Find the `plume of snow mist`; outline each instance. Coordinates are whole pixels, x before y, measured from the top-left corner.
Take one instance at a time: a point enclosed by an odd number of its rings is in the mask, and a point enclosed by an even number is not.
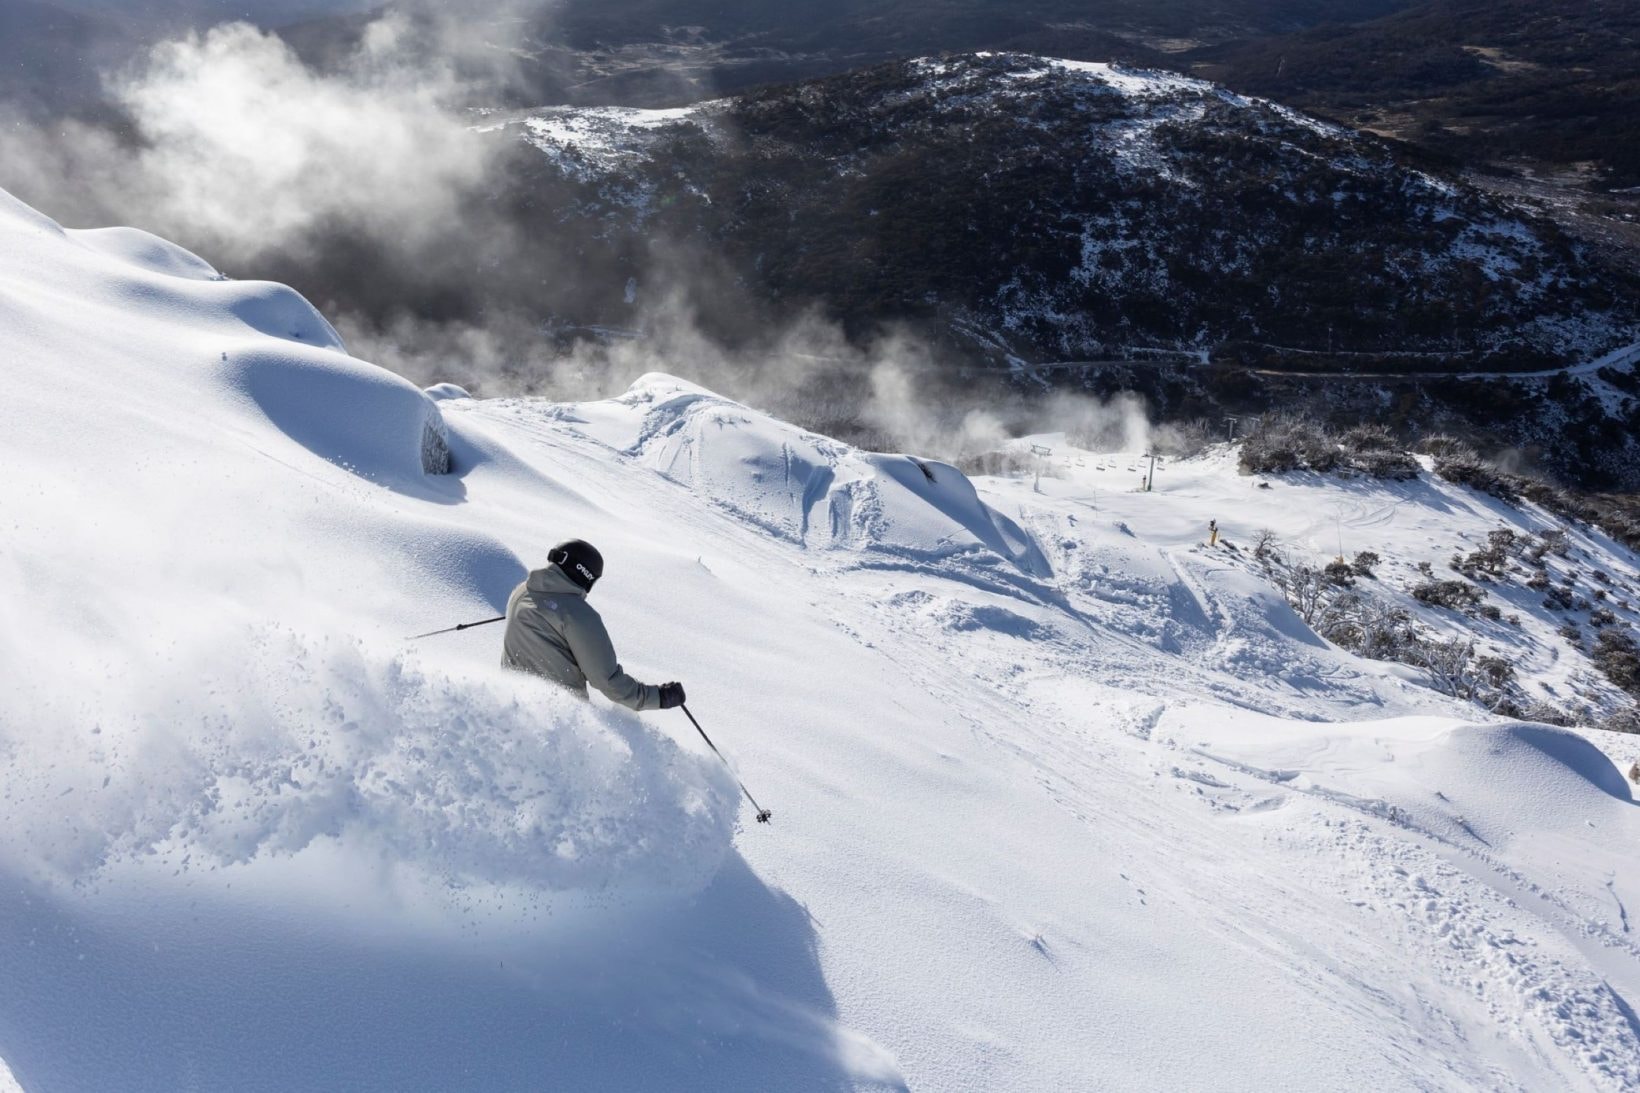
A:
[[[1019,436],[1057,432],[1079,447],[1102,451],[1142,451],[1155,442],[1166,446],[1171,429],[1152,427],[1142,398],[1127,393],[1103,400],[1081,392],[1022,392],[1008,388],[1001,375],[964,373],[911,331],[892,328],[864,341],[851,340],[840,326],[810,311],[729,344],[703,329],[684,292],[674,290],[644,312],[632,330],[578,336],[561,345],[528,316],[503,311],[487,315],[483,323],[442,322],[402,315],[384,325],[359,315],[340,315],[336,324],[354,354],[392,369],[424,386],[453,381],[476,395],[531,394],[568,402],[616,396],[647,372],[675,375],[815,431],[873,449],[911,452],[947,460],[962,460],[998,450]]]
[[[224,24],[157,45],[135,64],[105,79],[108,96],[126,120],[123,129],[71,121],[41,127],[12,112],[0,121],[0,182],[64,220],[85,223],[135,223],[201,251],[222,267],[264,264],[270,254],[303,252],[338,233],[369,239],[405,262],[422,261],[447,249],[454,234],[470,229],[470,198],[493,174],[510,147],[473,130],[464,105],[475,92],[474,81],[427,44],[423,33],[407,16],[390,14],[367,24],[357,44],[333,69],[322,73],[305,65],[281,38],[243,22]]]
[[[1122,392],[1107,400],[1076,391],[1033,393],[1005,390],[994,376],[975,382],[939,369],[933,361],[917,354],[889,356],[870,367],[871,397],[861,409],[862,419],[896,446],[947,460],[963,460],[1002,449],[1009,441],[1026,435],[1063,434],[1068,443],[1087,450],[1140,452],[1163,440],[1164,430],[1153,428],[1141,397]]]
[[[252,258],[271,238],[290,239],[340,220],[376,235],[423,244],[459,214],[462,196],[482,182],[490,168],[493,146],[472,133],[452,107],[463,89],[450,67],[433,63],[408,67],[403,49],[408,27],[402,18],[386,17],[371,24],[345,72],[326,78],[307,69],[280,39],[244,24],[231,24],[156,47],[145,67],[119,81],[114,90],[148,144],[139,158],[139,170],[162,221],[183,224],[215,241],[234,261]]]

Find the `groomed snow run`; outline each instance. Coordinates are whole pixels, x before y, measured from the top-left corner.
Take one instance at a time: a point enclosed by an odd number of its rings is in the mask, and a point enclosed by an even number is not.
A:
[[[1640,951],[1629,928],[1640,820],[1625,779],[1630,738],[1498,720],[1316,639],[1254,569],[1202,545],[1210,515],[1243,542],[1263,523],[1326,555],[1334,535],[1389,557],[1445,551],[1521,514],[1442,483],[1283,482],[1261,491],[1222,454],[1164,468],[1144,494],[1135,457],[1055,450],[1045,478],[969,479],[941,462],[857,451],[658,373],[609,402],[475,401],[446,385],[430,396],[347,354],[329,325],[288,288],[220,279],[204,262],[137,231],[68,232],[0,193],[0,324],[8,348],[0,502],[0,795],[0,1055],[23,1090],[1109,1090],[1616,1089],[1640,1087]],[[634,675],[687,683],[691,706],[774,820],[753,825],[732,778],[674,711],[632,716],[499,670],[496,626],[412,642],[404,636],[490,615],[559,538],[596,542],[609,565],[594,597]],[[1610,573],[1631,580],[1636,559],[1592,539]],[[1522,663],[1563,686],[1544,639]]]

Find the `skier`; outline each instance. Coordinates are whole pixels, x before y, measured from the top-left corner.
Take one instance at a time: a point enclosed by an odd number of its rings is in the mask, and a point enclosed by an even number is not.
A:
[[[625,673],[618,662],[610,638],[599,613],[586,602],[588,594],[603,572],[603,557],[593,546],[579,539],[561,543],[548,553],[549,566],[534,571],[511,593],[506,614],[503,667],[534,673],[560,684],[586,698],[588,682],[615,703],[634,710],[670,709],[686,702],[682,683],[644,684]]]

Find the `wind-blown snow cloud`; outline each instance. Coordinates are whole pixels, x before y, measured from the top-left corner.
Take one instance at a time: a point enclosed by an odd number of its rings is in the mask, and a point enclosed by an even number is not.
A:
[[[475,131],[466,106],[495,75],[464,72],[462,62],[477,52],[430,43],[427,24],[393,13],[368,24],[356,48],[328,72],[311,69],[278,36],[245,23],[227,23],[156,46],[133,67],[105,78],[109,97],[129,121],[127,131],[73,121],[38,127],[15,116],[0,127],[3,183],[66,221],[133,222],[202,249],[221,265],[251,265],[269,253],[298,251],[321,234],[340,231],[386,244],[406,261],[425,254],[465,220],[467,199],[494,171],[507,146]]]
[[[338,325],[352,352],[422,384],[457,382],[478,396],[526,393],[567,401],[616,396],[646,373],[662,372],[686,379],[810,429],[874,449],[907,451],[948,460],[965,460],[999,450],[1023,434],[1060,433],[1077,446],[1102,451],[1185,450],[1198,441],[1175,428],[1153,426],[1142,398],[1125,393],[1106,400],[1076,391],[1002,393],[999,382],[952,373],[935,348],[905,329],[888,329],[866,340],[848,338],[839,325],[813,313],[772,325],[756,337],[731,346],[706,331],[683,294],[673,292],[644,312],[637,329],[619,335],[585,336],[558,348],[518,314],[492,315],[486,324],[429,321],[404,315],[382,327],[358,316],[342,316]]]
[[[163,219],[180,221],[241,252],[254,254],[260,239],[290,239],[334,220],[421,243],[439,225],[457,217],[462,195],[486,178],[492,145],[477,138],[450,109],[462,86],[448,66],[411,70],[402,63],[406,25],[397,17],[373,22],[346,73],[325,78],[305,67],[279,38],[241,23],[228,25],[156,48],[144,70],[118,85],[118,95],[151,145],[140,156],[138,168]]]
[[[491,196],[517,183],[509,174],[534,153],[503,132],[487,131],[474,105],[504,101],[522,86],[518,31],[549,8],[539,0],[491,0],[456,14],[426,4],[396,10],[369,22],[347,51],[310,65],[277,35],[244,22],[223,24],[155,46],[132,67],[106,76],[108,94],[127,122],[123,128],[68,120],[47,127],[0,115],[0,184],[70,224],[132,223],[183,243],[233,275],[273,277],[308,292],[341,330],[351,351],[424,384],[454,380],[484,394],[536,393],[572,400],[615,394],[644,372],[669,371],[814,428],[874,446],[955,459],[993,449],[1020,432],[1065,431],[1103,447],[1142,447],[1147,427],[1141,407],[1067,396],[1000,403],[948,380],[937,351],[901,330],[851,337],[820,316],[744,318],[732,332],[699,313],[703,299],[738,299],[736,286],[716,283],[695,256],[668,255],[658,244],[642,277],[646,301],[628,332],[549,337],[546,327],[578,278],[590,279],[598,254],[558,252],[559,242]],[[504,296],[474,292],[473,270],[501,269]]]

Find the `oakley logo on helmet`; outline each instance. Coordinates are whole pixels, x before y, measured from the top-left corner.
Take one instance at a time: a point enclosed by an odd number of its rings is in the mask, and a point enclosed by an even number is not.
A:
[[[548,553],[549,562],[557,565],[564,575],[584,590],[590,591],[593,585],[601,576],[604,568],[602,556],[594,547],[582,540],[570,540],[559,544]]]

